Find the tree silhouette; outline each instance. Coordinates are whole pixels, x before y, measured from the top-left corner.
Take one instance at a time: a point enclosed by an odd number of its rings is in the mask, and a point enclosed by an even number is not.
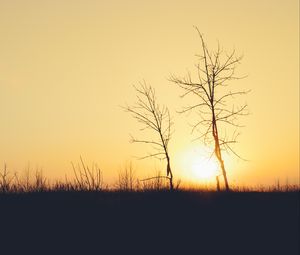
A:
[[[219,43],[216,50],[210,51],[207,46],[202,35],[197,27],[196,27],[201,43],[202,53],[198,55],[199,61],[196,66],[197,74],[197,80],[192,79],[190,72],[184,77],[171,76],[170,81],[176,84],[185,91],[182,97],[192,94],[198,98],[199,102],[182,109],[182,113],[196,110],[199,114],[200,118],[197,122],[193,124],[192,132],[201,126],[206,128],[199,138],[203,139],[205,144],[214,143],[214,153],[219,163],[224,180],[225,188],[227,191],[230,189],[222,155],[223,150],[234,153],[236,156],[240,157],[231,146],[236,143],[238,135],[237,130],[241,126],[236,122],[239,116],[243,116],[248,114],[247,109],[247,104],[237,107],[233,104],[228,104],[228,99],[233,99],[237,96],[246,94],[250,91],[232,91],[228,89],[228,82],[234,80],[243,78],[235,75],[235,71],[243,56],[236,56],[235,50],[228,54],[221,49]],[[229,138],[226,132],[226,126],[231,126],[236,129]],[[223,127],[223,133],[220,132],[220,126]]]
[[[136,98],[138,98],[134,106],[128,106],[124,107],[125,111],[131,114],[133,118],[143,125],[142,130],[148,129],[152,131],[156,134],[156,138],[153,140],[147,139],[137,139],[131,136],[131,142],[136,143],[140,143],[152,145],[155,152],[149,154],[149,155],[139,158],[144,159],[152,157],[157,158],[161,160],[166,160],[167,164],[166,172],[166,176],[160,176],[147,179],[159,178],[163,177],[168,179],[169,181],[170,190],[173,190],[173,174],[171,169],[170,158],[169,154],[168,149],[169,142],[171,138],[171,130],[172,124],[170,114],[168,108],[165,106],[160,106],[157,102],[155,91],[152,87],[143,82],[139,87],[134,87],[137,94]]]

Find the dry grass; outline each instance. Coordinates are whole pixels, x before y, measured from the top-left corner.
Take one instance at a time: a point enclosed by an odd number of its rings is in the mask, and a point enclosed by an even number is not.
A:
[[[131,163],[127,165],[118,172],[118,180],[111,186],[105,185],[102,172],[99,167],[94,163],[90,168],[80,157],[80,162],[76,164],[72,164],[74,173],[74,176],[71,180],[65,177],[64,181],[51,181],[46,177],[44,175],[42,169],[36,169],[32,172],[29,168],[24,171],[22,175],[10,172],[5,164],[2,170],[0,168],[0,193],[27,193],[32,192],[81,191],[91,192],[110,191],[133,192],[162,191],[169,190],[169,181],[163,178],[160,172],[158,172],[152,177],[141,179],[137,177]],[[267,186],[240,186],[236,185],[231,187],[232,192],[300,192],[300,185],[284,184],[280,184],[278,180],[275,185]],[[179,179],[175,186],[175,190],[179,191],[196,192],[216,192],[216,187],[209,185],[200,185],[188,183],[182,183]]]

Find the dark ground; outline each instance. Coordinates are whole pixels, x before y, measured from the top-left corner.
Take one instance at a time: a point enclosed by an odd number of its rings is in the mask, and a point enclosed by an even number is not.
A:
[[[91,193],[87,192],[54,192],[19,194],[0,194],[0,254],[140,254],[262,254],[266,255],[279,254],[286,255],[299,254],[299,192],[246,193],[186,192],[180,191],[172,193],[171,192],[138,192],[134,193],[116,192]]]

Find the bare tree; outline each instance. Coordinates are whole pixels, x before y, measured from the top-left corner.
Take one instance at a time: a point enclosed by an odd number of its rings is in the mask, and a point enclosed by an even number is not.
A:
[[[166,160],[167,163],[166,174],[163,178],[167,178],[169,180],[170,190],[173,190],[173,174],[171,169],[170,158],[168,148],[169,142],[171,138],[171,130],[172,124],[169,111],[166,106],[160,106],[157,102],[155,90],[144,82],[140,83],[140,87],[134,87],[136,91],[137,95],[137,100],[135,105],[125,107],[125,111],[130,113],[138,122],[142,124],[142,129],[143,131],[147,129],[153,131],[157,137],[153,140],[147,139],[137,139],[132,137],[131,142],[136,143],[140,143],[152,145],[154,152],[139,159],[144,159],[152,157],[157,158],[161,160]],[[153,177],[156,178],[161,178],[163,176]]]
[[[202,35],[197,27],[196,27],[201,43],[202,53],[198,55],[199,61],[196,66],[197,74],[196,80],[194,80],[189,72],[185,77],[171,76],[170,81],[176,84],[185,91],[182,97],[192,94],[198,98],[198,102],[183,109],[181,112],[197,111],[200,117],[198,121],[193,124],[192,131],[193,132],[200,127],[205,127],[205,130],[201,132],[200,138],[204,139],[205,144],[214,143],[214,154],[219,162],[225,185],[225,189],[229,191],[229,185],[222,154],[223,150],[234,153],[236,156],[240,157],[231,146],[236,143],[238,135],[237,130],[241,126],[236,122],[239,116],[243,116],[248,114],[247,109],[247,103],[237,107],[233,104],[229,104],[229,99],[233,99],[237,96],[246,94],[250,91],[232,91],[228,89],[228,82],[234,80],[243,78],[235,75],[235,71],[243,56],[236,56],[235,49],[228,54],[221,49],[219,43],[216,50],[210,51],[207,46]],[[226,126],[231,126],[235,130],[229,138],[226,132]],[[223,129],[221,133],[221,126]]]

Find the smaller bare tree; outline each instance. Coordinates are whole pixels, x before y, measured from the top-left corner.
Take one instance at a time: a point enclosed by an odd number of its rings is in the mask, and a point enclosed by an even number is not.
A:
[[[173,174],[171,168],[170,157],[168,148],[171,137],[171,130],[172,124],[170,114],[168,108],[165,106],[160,106],[157,102],[155,90],[144,82],[140,83],[140,87],[134,87],[136,91],[137,95],[137,100],[135,105],[125,107],[125,111],[131,114],[133,118],[137,120],[143,126],[141,130],[143,131],[147,129],[152,131],[156,134],[156,138],[152,140],[150,139],[137,139],[132,136],[131,143],[140,143],[152,145],[154,152],[146,156],[139,158],[144,159],[153,157],[162,160],[166,160],[167,164],[166,171],[166,176],[162,176],[154,177],[152,178],[167,178],[169,181],[170,190],[173,190]]]

